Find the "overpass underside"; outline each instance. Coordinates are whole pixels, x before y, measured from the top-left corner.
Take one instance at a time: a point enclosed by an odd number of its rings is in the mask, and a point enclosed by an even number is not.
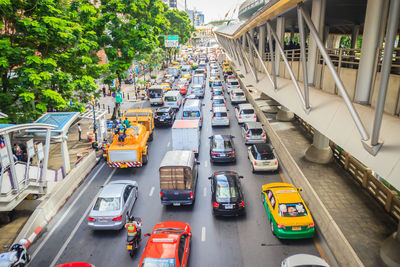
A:
[[[400,189],[400,116],[400,97],[399,93],[400,81],[400,51],[397,47],[400,0],[311,0],[307,1],[291,0],[281,0],[263,7],[245,22],[220,28],[214,32],[220,44],[246,75],[246,81],[281,104],[284,110],[288,109],[314,127],[322,138],[330,139],[395,187]],[[341,36],[349,36],[350,48],[339,48]],[[358,36],[362,36],[362,46],[360,43]]]

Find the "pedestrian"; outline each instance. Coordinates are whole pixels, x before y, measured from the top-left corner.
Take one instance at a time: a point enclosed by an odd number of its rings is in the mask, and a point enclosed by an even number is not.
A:
[[[22,161],[23,156],[23,152],[19,145],[17,144],[15,144],[15,153],[18,160],[18,161]]]
[[[80,126],[80,123],[78,123],[78,137],[80,142],[81,140],[81,134],[82,130]]]
[[[106,97],[106,88],[104,84],[102,89],[103,93],[103,97]]]

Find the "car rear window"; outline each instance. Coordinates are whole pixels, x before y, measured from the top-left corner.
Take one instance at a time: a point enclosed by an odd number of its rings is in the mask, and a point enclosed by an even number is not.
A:
[[[279,215],[282,217],[297,217],[306,216],[307,214],[307,212],[305,208],[303,203],[288,203],[284,204],[279,204]]]
[[[94,206],[93,210],[100,211],[115,211],[120,209],[120,198],[118,197],[110,197],[108,198],[98,197]]]
[[[174,96],[165,96],[164,99],[164,101],[172,101],[172,102],[176,101],[176,97]]]
[[[217,118],[223,117],[227,117],[227,113],[225,112],[214,112],[214,117],[219,117]]]
[[[183,117],[200,117],[200,113],[197,111],[198,112],[194,111],[184,111],[183,113]]]
[[[224,100],[222,99],[215,99],[217,100],[213,100],[214,104],[223,104],[224,102]]]
[[[251,115],[249,114],[254,114],[254,110],[252,109],[242,109],[240,113],[240,114]]]
[[[212,146],[212,149],[219,150],[232,149],[232,145],[230,141],[228,140],[216,139],[215,138]]]
[[[228,85],[238,85],[239,83],[235,81],[231,82],[228,82]]]
[[[250,133],[253,135],[261,135],[263,132],[263,130],[261,129],[250,129]]]
[[[221,91],[217,91],[219,90],[213,92],[214,95],[219,95],[217,96],[223,95],[223,92]]]
[[[220,82],[215,82],[211,85],[214,86],[222,86],[222,83]]]
[[[175,259],[173,258],[165,259],[161,259],[151,258],[145,257],[141,266],[142,267],[175,267]]]
[[[217,202],[233,202],[237,200],[238,196],[238,191],[236,186],[234,182],[233,181],[228,179],[229,180],[217,180],[216,189],[216,198]]]
[[[234,95],[237,96],[243,96],[244,95],[243,92],[235,92]]]
[[[273,153],[270,153],[264,152],[257,155],[257,160],[273,160],[275,157]]]

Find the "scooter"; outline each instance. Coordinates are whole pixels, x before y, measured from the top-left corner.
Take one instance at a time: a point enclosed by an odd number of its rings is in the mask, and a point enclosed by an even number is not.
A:
[[[130,238],[128,237],[127,239],[126,248],[129,253],[129,254],[132,258],[134,256],[136,251],[139,247],[139,243],[141,240],[141,229],[138,229],[137,232],[136,236],[134,236]],[[137,218],[138,221],[141,225],[142,221],[140,218]]]
[[[28,243],[26,239],[21,239],[21,240],[18,244],[14,244],[11,248],[9,252],[4,253],[0,254],[0,267],[15,267],[26,266],[30,260],[30,256],[27,251],[24,245]]]

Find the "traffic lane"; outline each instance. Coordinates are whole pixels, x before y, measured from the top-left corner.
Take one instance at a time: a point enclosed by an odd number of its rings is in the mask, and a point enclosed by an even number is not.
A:
[[[103,161],[100,164],[96,166],[83,183],[72,195],[65,204],[50,222],[41,236],[29,248],[29,252],[32,256],[31,266],[48,266],[49,262],[49,257],[53,257],[57,254],[63,243],[63,241],[67,239],[74,226],[76,221],[85,210],[107,178],[111,172]]]

